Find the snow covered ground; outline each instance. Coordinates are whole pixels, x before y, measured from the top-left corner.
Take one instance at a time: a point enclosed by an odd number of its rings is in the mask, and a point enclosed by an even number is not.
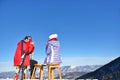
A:
[[[77,79],[80,80],[99,80],[97,79]],[[1,80],[15,80],[13,79],[0,79]],[[28,80],[40,80],[38,79],[25,79]],[[74,79],[61,79],[64,80],[76,80]],[[53,79],[56,80],[61,80],[59,79]],[[45,80],[49,80],[47,79],[42,79]]]

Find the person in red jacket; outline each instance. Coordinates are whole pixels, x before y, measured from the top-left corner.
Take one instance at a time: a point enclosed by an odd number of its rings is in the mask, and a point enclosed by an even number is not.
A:
[[[26,36],[24,39],[18,42],[15,54],[14,55],[14,65],[16,68],[16,72],[14,78],[16,80],[18,80],[18,73],[21,65],[25,67],[23,68],[28,68],[26,67],[30,66],[30,53],[31,55],[34,50],[34,42],[32,41],[32,37],[30,36]],[[22,65],[22,63],[23,63],[23,64]]]

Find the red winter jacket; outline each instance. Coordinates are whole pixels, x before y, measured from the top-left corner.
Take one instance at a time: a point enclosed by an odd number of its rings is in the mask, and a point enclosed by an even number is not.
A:
[[[26,56],[24,62],[24,66],[29,66],[30,64],[30,58],[29,54],[31,54],[34,50],[34,46],[29,43],[31,42],[24,42],[23,44],[24,48],[25,49],[23,49]],[[20,66],[22,53],[21,54],[22,48],[22,41],[18,42],[16,51],[14,57],[14,66]],[[29,52],[29,53],[28,54],[28,52]]]

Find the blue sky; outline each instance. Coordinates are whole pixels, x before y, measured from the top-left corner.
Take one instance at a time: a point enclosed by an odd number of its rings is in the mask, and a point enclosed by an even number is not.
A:
[[[33,36],[33,40],[35,43],[35,49],[34,53],[35,55],[35,59],[39,61],[39,63],[43,63],[45,56],[46,58],[45,49],[45,44],[47,40],[49,35],[53,33],[58,33],[59,37],[59,40],[61,44],[61,54],[63,61],[62,65],[88,65],[101,64],[105,64],[117,57],[119,57],[120,51],[120,1],[118,0],[58,0],[22,0],[18,1],[14,0],[0,0],[0,32],[1,36],[0,41],[1,42],[0,51],[1,56],[0,61],[0,71],[7,71],[14,70],[13,63],[13,58],[17,44],[17,42],[24,38],[24,36],[29,35]]]

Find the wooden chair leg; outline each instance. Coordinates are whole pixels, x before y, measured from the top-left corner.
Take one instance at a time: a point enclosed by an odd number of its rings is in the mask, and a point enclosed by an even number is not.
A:
[[[42,80],[43,72],[43,67],[41,67],[40,72],[40,80]]]
[[[34,78],[35,70],[35,66],[31,77],[32,80]]]
[[[52,80],[54,80],[54,68],[51,68],[52,76]]]
[[[49,69],[51,69],[49,65],[48,68],[48,80],[52,79],[50,78],[50,74],[51,70]]]
[[[58,72],[60,80],[62,80],[61,71],[59,66],[58,68]]]

